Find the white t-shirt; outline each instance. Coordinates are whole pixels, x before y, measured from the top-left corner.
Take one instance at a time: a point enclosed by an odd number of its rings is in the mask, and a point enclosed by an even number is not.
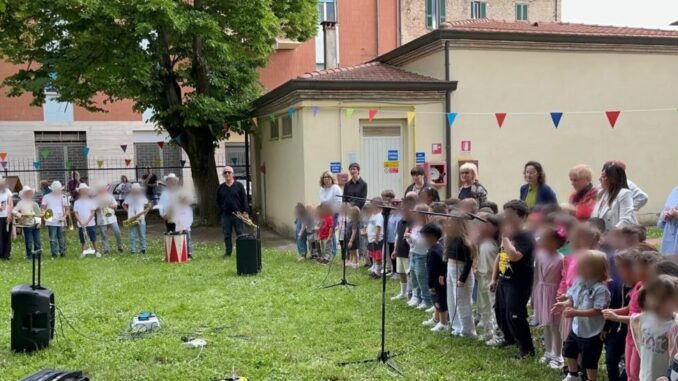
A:
[[[102,196],[97,196],[96,201],[96,205],[98,208],[96,212],[96,221],[97,225],[108,225],[117,222],[117,218],[115,214],[115,209],[109,206],[117,204],[115,199],[112,194],[108,193]],[[112,213],[111,217],[106,217],[103,211],[102,207],[107,207]]]
[[[320,203],[326,203],[332,207],[333,214],[334,213],[338,212],[342,201],[342,197],[336,197],[342,195],[342,190],[338,185],[334,184],[327,188],[321,186],[319,194]]]
[[[45,226],[55,226],[59,227],[64,226],[64,222],[60,220],[64,217],[65,208],[69,207],[69,204],[65,194],[60,194],[58,195],[52,192],[46,195],[42,198],[41,205],[47,209],[51,209],[53,212],[53,216],[51,220],[45,222]]]
[[[665,320],[660,320],[652,313],[645,312],[632,317],[630,326],[633,340],[641,360],[640,375],[639,379],[642,381],[653,381],[666,374],[669,363],[668,351],[669,343],[669,331],[676,323],[675,319]]]
[[[18,226],[27,226],[31,227],[35,225],[39,225],[41,221],[40,215],[41,211],[38,205],[32,200],[21,200],[13,207],[13,213],[19,213],[23,216],[34,215],[34,218],[23,217],[25,218],[19,218],[16,222]]]
[[[8,205],[12,195],[11,191],[9,189],[5,188],[4,192],[0,192],[0,204],[4,204],[3,209],[0,213],[0,218],[3,217],[8,217]]]
[[[174,207],[174,211],[172,216],[172,220],[175,224],[175,229],[177,232],[186,231],[190,231],[193,220],[193,211],[190,205],[183,205],[179,204]]]
[[[383,229],[384,221],[383,217],[381,213],[377,213],[370,216],[368,221],[367,228],[367,235],[369,243],[373,243],[377,242],[376,231],[377,233],[377,227],[380,227],[380,240],[383,239]]]
[[[128,218],[131,218],[144,210],[145,206],[149,203],[147,198],[142,195],[136,196],[132,195],[128,195],[124,200],[124,204],[127,205]],[[144,221],[145,217],[143,215],[138,221]]]
[[[88,198],[80,198],[75,201],[73,208],[74,213],[76,213],[76,217],[78,217],[78,226],[81,227],[79,220],[86,221],[89,217],[92,212],[95,211],[96,207],[95,202]],[[95,226],[96,224],[95,218],[92,218],[87,224],[86,226],[89,227]]]
[[[170,211],[174,205],[172,204],[176,201],[175,196],[176,191],[174,190],[168,189],[162,192],[158,201],[158,211],[160,216],[164,218]]]

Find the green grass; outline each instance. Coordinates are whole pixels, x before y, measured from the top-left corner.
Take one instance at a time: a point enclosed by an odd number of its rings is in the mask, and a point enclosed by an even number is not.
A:
[[[348,278],[359,286],[350,290],[341,287],[325,290],[317,289],[327,275],[327,267],[309,262],[298,263],[294,253],[265,249],[263,260],[264,272],[258,276],[240,277],[235,274],[235,258],[222,260],[220,244],[195,244],[196,261],[183,265],[162,264],[160,241],[151,241],[148,259],[126,256],[79,259],[75,235],[71,233],[67,258],[44,262],[43,284],[55,292],[56,303],[80,335],[59,318],[56,338],[48,349],[29,355],[12,353],[9,348],[10,288],[30,280],[30,263],[23,259],[23,244],[16,240],[11,262],[0,262],[0,289],[4,290],[0,305],[0,380],[15,380],[46,367],[68,370],[82,369],[94,380],[215,380],[234,369],[253,380],[340,380],[391,379],[384,367],[358,366],[339,367],[336,362],[375,357],[379,350],[380,314],[380,282],[369,279],[363,270],[350,270]],[[400,355],[394,360],[410,380],[560,380],[563,376],[532,361],[511,360],[514,350],[491,349],[476,341],[433,334],[420,325],[427,315],[398,303],[388,301],[387,349]],[[134,340],[125,334],[131,316],[145,310],[158,314],[165,325],[159,331]],[[202,353],[182,346],[181,336],[201,336],[209,343]],[[341,267],[335,264],[326,280],[328,284],[340,279]],[[388,297],[397,292],[398,282],[388,281]],[[48,243],[43,231],[43,245]]]

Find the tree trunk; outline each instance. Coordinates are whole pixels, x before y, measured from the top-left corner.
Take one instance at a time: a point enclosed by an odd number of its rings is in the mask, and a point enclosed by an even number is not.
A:
[[[192,177],[197,197],[201,223],[213,225],[218,223],[219,210],[216,200],[216,192],[219,185],[219,179],[217,173],[215,157],[215,150],[212,141],[208,139],[201,139],[199,134],[191,134],[188,144],[186,144],[185,150],[190,161]]]

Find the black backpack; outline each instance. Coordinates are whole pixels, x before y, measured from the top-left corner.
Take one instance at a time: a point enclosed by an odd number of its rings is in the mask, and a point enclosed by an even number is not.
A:
[[[60,371],[52,369],[43,369],[43,370],[28,376],[20,381],[89,381],[89,378],[83,375],[82,371],[75,371],[71,372],[67,371]]]

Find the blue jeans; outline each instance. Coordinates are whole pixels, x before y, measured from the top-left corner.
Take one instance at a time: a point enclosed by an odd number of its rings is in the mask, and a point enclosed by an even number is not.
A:
[[[85,244],[85,231],[91,243],[96,243],[96,227],[94,226],[88,226],[86,227],[79,227],[78,229],[79,239],[81,244]]]
[[[429,306],[433,304],[432,299],[428,285],[428,276],[426,268],[426,255],[421,255],[413,253],[411,255],[410,271],[412,279],[412,287],[418,289],[421,296],[421,301]]]
[[[37,227],[23,227],[23,233],[25,242],[26,252],[26,258],[30,260],[33,256],[33,253],[37,252],[41,250],[41,246],[40,229]]]
[[[119,226],[117,222],[112,223],[107,225],[98,225],[99,231],[102,237],[103,247],[104,253],[108,254],[110,252],[109,237],[109,229],[111,229],[115,236],[118,251],[122,252],[123,248],[121,232]]]
[[[237,237],[242,235],[243,229],[243,222],[234,215],[222,214],[221,217],[222,232],[224,236],[225,248],[226,248],[225,255],[230,256],[232,252],[233,248],[232,239],[232,232],[234,229]]]
[[[66,248],[65,243],[64,235],[62,226],[47,226],[48,231],[49,235],[51,254],[53,257],[57,257],[59,255],[65,255]]]
[[[142,252],[145,252],[146,248],[146,227],[145,220],[140,220],[136,226],[130,226],[129,230],[130,250],[132,254],[136,254],[137,240],[138,238],[140,241],[140,247]]]
[[[302,223],[299,221],[295,221],[295,237],[297,248],[298,253],[301,257],[305,257],[307,253],[307,238],[305,230],[302,232]]]

